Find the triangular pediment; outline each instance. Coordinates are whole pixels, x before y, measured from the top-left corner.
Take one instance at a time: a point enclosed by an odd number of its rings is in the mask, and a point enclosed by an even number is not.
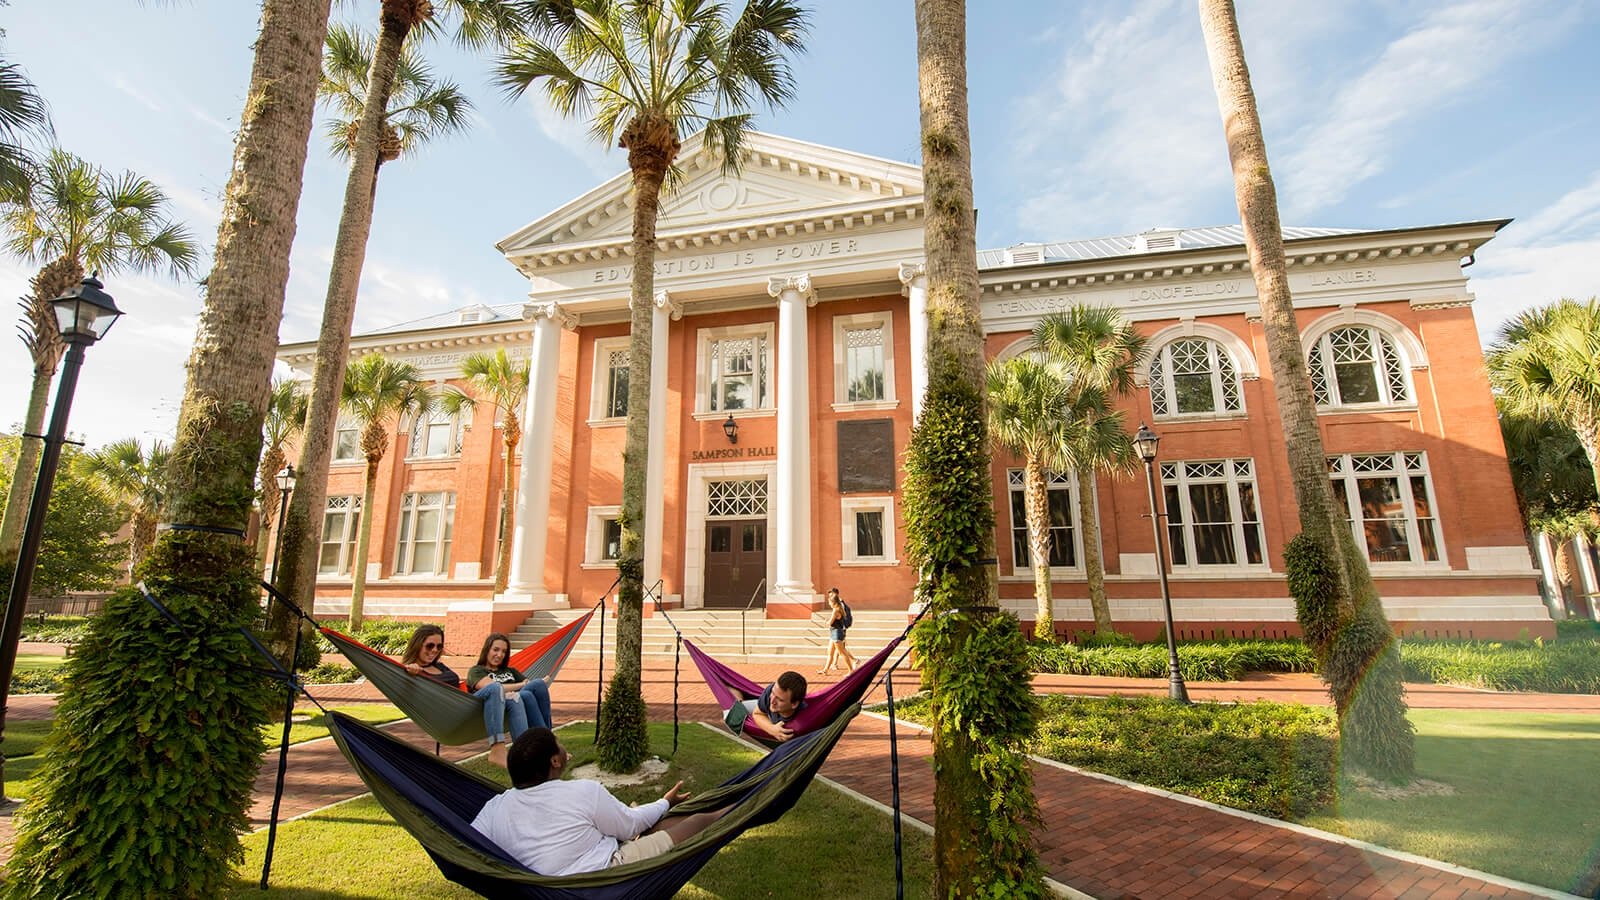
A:
[[[830,209],[869,206],[876,202],[894,202],[921,195],[921,168],[917,166],[755,132],[748,137],[737,175],[726,175],[720,162],[703,149],[700,134],[687,141],[677,163],[682,177],[674,189],[662,196],[657,228],[659,234],[711,229],[722,224],[807,216]],[[541,252],[554,248],[626,241],[631,233],[633,202],[630,175],[623,173],[501,241],[498,246],[508,257]]]

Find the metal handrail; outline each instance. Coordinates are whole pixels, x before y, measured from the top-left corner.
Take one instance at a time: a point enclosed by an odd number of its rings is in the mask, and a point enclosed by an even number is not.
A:
[[[752,607],[757,598],[762,595],[766,581],[764,577],[758,583],[746,606],[741,612],[741,651],[742,655],[748,656],[746,624],[746,615]]]

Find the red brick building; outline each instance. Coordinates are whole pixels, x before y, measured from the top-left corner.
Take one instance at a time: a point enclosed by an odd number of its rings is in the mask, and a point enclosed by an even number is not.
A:
[[[902,460],[925,382],[926,333],[920,168],[767,135],[755,136],[733,180],[691,140],[681,157],[686,181],[662,206],[656,277],[646,571],[672,604],[694,608],[756,604],[770,617],[808,616],[835,584],[860,608],[905,609],[915,580],[903,557]],[[366,602],[368,614],[445,618],[474,630],[513,626],[536,608],[591,605],[614,581],[628,350],[629,180],[622,174],[508,237],[497,246],[529,281],[529,303],[463,309],[355,337],[353,355],[376,351],[414,363],[435,380],[455,380],[465,354],[502,347],[531,361],[532,381],[518,462],[508,475],[498,425],[483,408],[471,422],[438,416],[400,423],[377,484]],[[1377,231],[1292,228],[1285,233],[1292,291],[1319,405],[1331,477],[1398,629],[1478,636],[1553,635],[1525,541],[1482,362],[1464,264],[1506,223],[1493,221]],[[1258,306],[1239,227],[1225,226],[1019,246],[980,253],[983,320],[992,357],[1017,351],[1037,317],[1078,304],[1115,306],[1151,338],[1138,390],[1119,404],[1161,434],[1160,476],[1169,525],[1175,617],[1184,635],[1294,632],[1281,555],[1297,524]],[[1093,488],[1113,617],[1121,629],[1152,637],[1162,617],[1144,479],[1100,477]],[[325,615],[347,603],[363,471],[353,430],[343,434],[329,481],[317,607]],[[1055,617],[1068,630],[1089,626],[1075,479],[1060,476],[1051,486]],[[1026,619],[1034,608],[1017,479],[1020,461],[997,455],[993,463],[1001,598]],[[492,596],[500,491],[516,488],[510,589]],[[308,376],[314,344],[284,344],[279,358]]]

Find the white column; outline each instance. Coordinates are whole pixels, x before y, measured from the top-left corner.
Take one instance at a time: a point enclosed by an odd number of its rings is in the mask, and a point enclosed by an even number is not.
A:
[[[1597,585],[1596,571],[1593,558],[1591,541],[1583,534],[1579,533],[1573,538],[1572,547],[1577,564],[1581,583],[1591,618],[1600,622],[1600,608],[1597,608],[1597,602],[1600,598],[1600,585]]]
[[[1542,580],[1546,589],[1546,602],[1555,621],[1565,620],[1567,617],[1561,584],[1556,576],[1555,557],[1557,550],[1550,535],[1542,530],[1536,533],[1536,543]]]
[[[650,381],[651,387],[648,420],[647,481],[644,520],[643,575],[646,588],[652,588],[662,576],[662,552],[664,525],[664,474],[666,454],[665,439],[667,427],[666,413],[668,366],[668,322],[682,318],[682,312],[666,291],[657,291],[653,302]]]
[[[928,365],[927,356],[928,342],[926,265],[922,263],[902,263],[899,267],[899,279],[902,284],[902,294],[909,298],[909,344],[912,397],[911,402],[913,421],[920,415],[928,383]]]
[[[496,599],[550,603],[552,599],[544,577],[550,509],[550,488],[552,484],[561,327],[576,328],[576,320],[553,302],[526,304],[522,316],[533,324],[529,390],[522,423],[521,463],[507,592]]]
[[[809,608],[815,597],[811,568],[810,426],[808,308],[817,302],[808,275],[769,279],[768,293],[778,299],[777,416],[777,460],[774,504],[777,534],[768,536],[768,546],[776,548],[776,584],[768,591],[775,601],[804,604]]]

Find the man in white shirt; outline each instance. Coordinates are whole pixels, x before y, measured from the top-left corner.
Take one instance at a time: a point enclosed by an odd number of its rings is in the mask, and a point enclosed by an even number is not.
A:
[[[585,779],[561,780],[570,758],[550,729],[533,727],[513,742],[506,763],[514,787],[487,802],[471,824],[522,864],[540,875],[560,876],[592,871],[660,855],[721,817],[721,810],[676,818],[659,829],[655,828],[670,808],[690,796],[678,781],[662,798],[642,807],[630,807],[615,798],[598,782]]]

